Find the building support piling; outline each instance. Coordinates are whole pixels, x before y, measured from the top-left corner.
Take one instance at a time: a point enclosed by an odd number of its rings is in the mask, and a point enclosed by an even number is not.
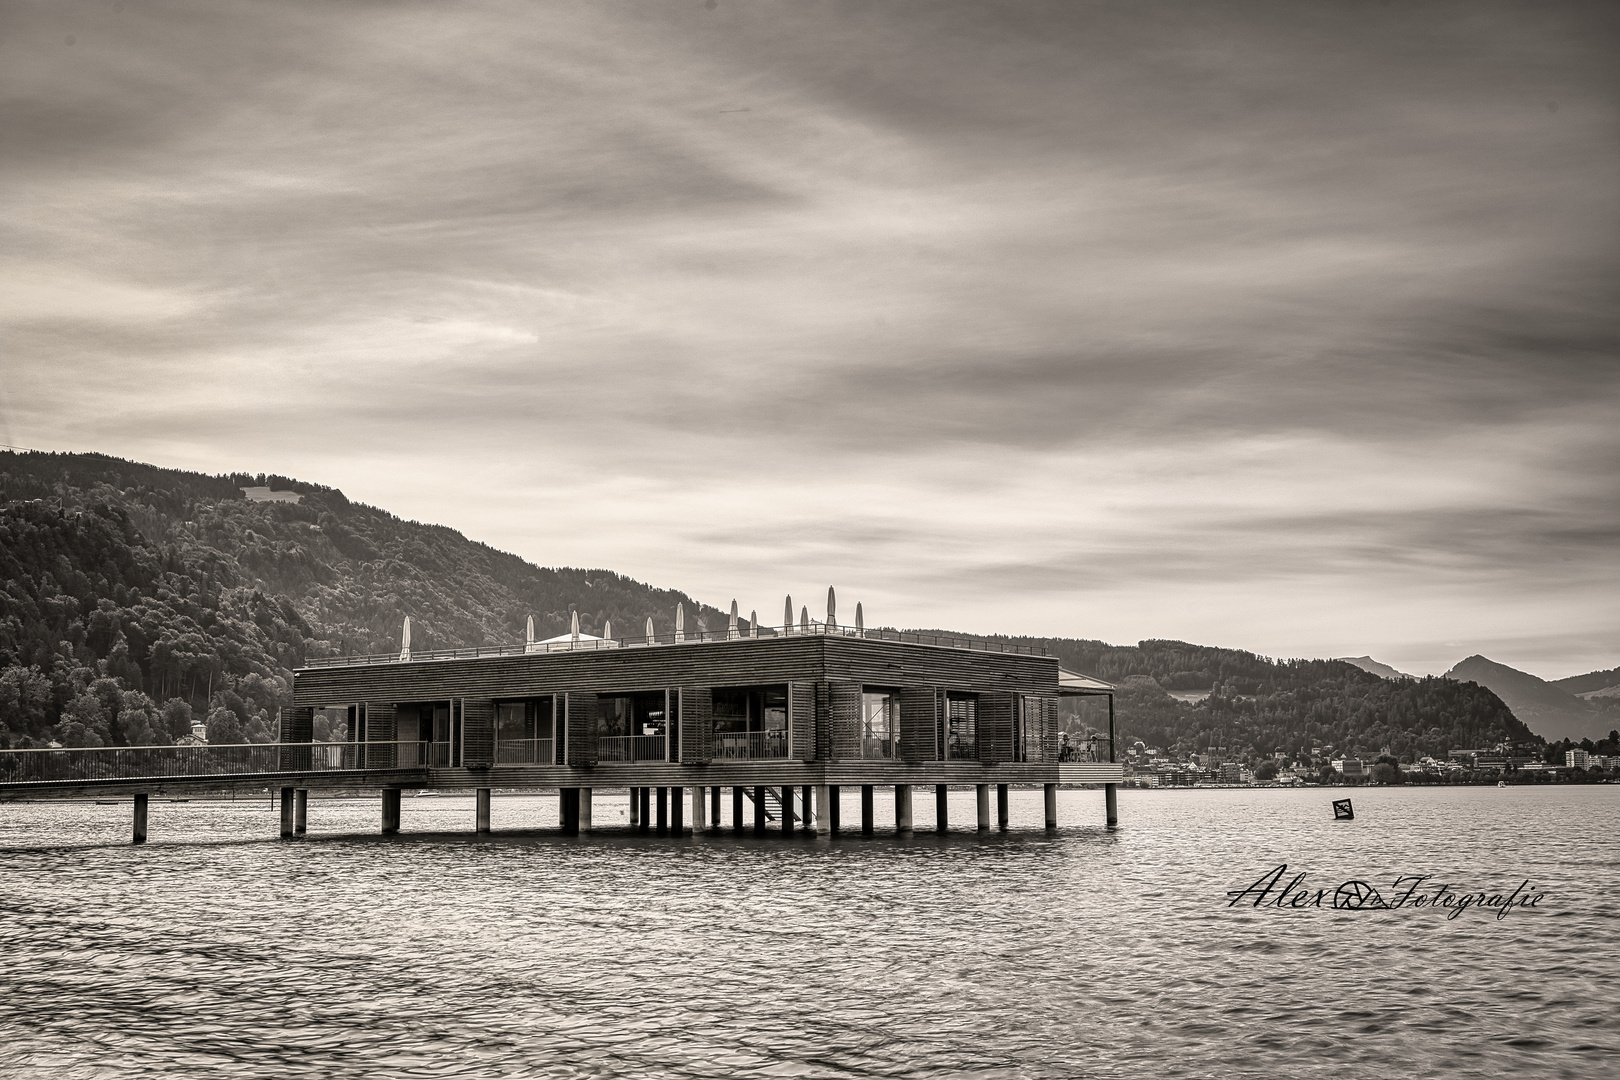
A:
[[[1054,831],[1057,827],[1057,785],[1053,783],[1044,784],[1044,806],[1045,828]]]
[[[861,785],[860,791],[861,809],[861,832],[863,836],[872,836],[874,831],[874,785]]]
[[[839,832],[840,826],[841,792],[840,786],[830,784],[827,788],[827,827],[830,835],[835,835]]]
[[[935,793],[936,811],[936,832],[942,834],[948,832],[948,784],[937,784]]]
[[[306,835],[307,828],[309,789],[297,789],[295,793],[294,806],[294,833],[298,836]]]
[[[133,798],[132,827],[132,844],[142,844],[147,841],[148,825],[148,795],[144,793],[136,793]]]
[[[734,831],[740,833],[745,830],[744,811],[743,807],[744,801],[744,788],[735,785],[731,788],[732,802],[732,826]]]
[[[491,788],[477,788],[475,792],[475,833],[480,834],[488,834],[491,830]]]
[[[825,785],[818,785],[813,787],[814,797],[814,829],[816,835],[830,835],[831,831],[832,814],[829,802],[835,789]]]
[[[400,831],[401,821],[401,790],[397,788],[385,788],[382,792],[382,815],[381,830],[384,835],[391,835],[396,834]]]
[[[1113,783],[1104,784],[1105,796],[1106,825],[1110,828],[1118,827],[1118,797],[1117,793],[1118,785]]]
[[[280,834],[283,839],[293,838],[295,825],[294,818],[294,795],[295,789],[291,787],[283,787],[279,791],[280,825]]]
[[[911,833],[913,828],[912,815],[912,795],[911,784],[900,784],[895,786],[896,820],[896,833]]]
[[[981,832],[988,831],[990,827],[989,784],[977,784],[976,789],[977,829]]]
[[[657,835],[667,835],[668,829],[668,802],[669,788],[660,786],[656,790],[656,826],[655,830]]]
[[[1009,827],[1009,784],[997,784],[997,826],[999,830],[1005,832]]]
[[[578,831],[583,834],[587,834],[591,831],[592,819],[592,788],[582,786],[579,790]]]
[[[754,818],[753,827],[755,835],[763,835],[766,830],[766,807],[765,798],[766,788],[762,786],[755,786],[753,793],[753,804]]]

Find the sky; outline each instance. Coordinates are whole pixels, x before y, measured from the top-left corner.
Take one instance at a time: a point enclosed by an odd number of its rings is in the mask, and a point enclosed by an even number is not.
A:
[[[1474,652],[1551,679],[1620,663],[1620,5],[1592,3],[918,3],[704,0],[479,3],[0,0],[0,442],[42,450],[103,452],[171,467],[287,474],[551,565],[595,566],[775,616],[786,592],[816,608],[830,583],[870,624],[1106,639],[1173,638],[1287,657],[1368,655],[1412,673],[1439,673]]]

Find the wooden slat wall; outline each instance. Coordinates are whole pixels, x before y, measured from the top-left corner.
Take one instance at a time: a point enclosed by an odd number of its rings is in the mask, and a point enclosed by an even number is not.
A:
[[[469,767],[494,765],[494,704],[492,700],[468,698],[463,701],[463,765]]]
[[[818,686],[814,682],[796,681],[789,684],[789,720],[792,741],[791,752],[794,758],[801,760],[815,760],[817,749],[816,699]]]
[[[1037,699],[1040,703],[1041,729],[1041,743],[1042,753],[1039,761],[1045,763],[1055,763],[1058,759],[1059,734],[1057,721],[1058,711],[1058,697],[1041,697]]]
[[[857,760],[861,755],[860,732],[863,683],[837,680],[828,684],[829,709],[828,713],[829,751],[824,760]]]
[[[567,764],[576,767],[594,766],[597,762],[597,740],[599,736],[599,720],[596,694],[590,693],[571,692],[559,697],[565,698],[567,742]]]
[[[1012,757],[1013,716],[1016,705],[1015,695],[1004,693],[981,693],[978,698],[977,713],[977,730],[978,756],[981,763],[996,764],[1010,761]]]
[[[936,691],[929,687],[902,688],[900,695],[900,752],[902,759],[908,763],[936,760]]]
[[[299,707],[295,706],[281,709],[280,737],[279,741],[289,743],[307,743],[313,741],[313,707]]]
[[[399,702],[442,701],[461,696],[503,700],[574,690],[602,693],[621,693],[681,686],[753,686],[832,679],[884,686],[931,686],[962,690],[1056,694],[1057,662],[1055,658],[942,648],[850,638],[807,636],[700,643],[681,645],[302,670],[295,674],[295,705],[315,707],[358,700]]]
[[[681,762],[707,764],[712,758],[712,687],[684,687],[670,693],[678,708]]]

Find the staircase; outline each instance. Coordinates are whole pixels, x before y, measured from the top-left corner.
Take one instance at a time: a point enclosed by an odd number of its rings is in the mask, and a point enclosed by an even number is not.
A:
[[[779,821],[783,810],[780,796],[776,787],[766,786],[764,789],[765,795],[764,799],[765,817],[767,821]],[[745,796],[751,803],[754,799],[754,788],[745,786],[742,790]],[[799,815],[789,812],[795,821],[799,820]]]

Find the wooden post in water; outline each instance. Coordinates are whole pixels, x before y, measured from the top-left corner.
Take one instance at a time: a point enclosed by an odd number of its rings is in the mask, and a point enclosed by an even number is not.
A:
[[[809,831],[813,827],[812,822],[818,820],[822,808],[820,804],[815,803],[813,791],[814,785],[805,785],[801,787],[802,828]]]
[[[827,785],[818,785],[813,787],[814,797],[814,828],[816,835],[831,835],[831,812],[829,804],[832,789]]]
[[[684,814],[685,792],[684,787],[671,787],[670,792],[670,830],[672,835],[681,836],[685,832],[683,818]]]
[[[1009,784],[997,784],[997,826],[1000,831],[1006,831],[1009,826]]]
[[[898,783],[895,787],[896,813],[896,833],[912,833],[912,796],[911,785]]]
[[[401,790],[397,788],[385,788],[382,792],[382,819],[381,832],[386,835],[399,833],[401,823]]]
[[[475,792],[475,830],[477,834],[488,834],[491,830],[491,788],[478,788]]]
[[[288,839],[294,837],[294,787],[282,787],[279,792],[280,826],[280,834],[282,839]]]
[[[1104,784],[1105,792],[1106,824],[1109,828],[1117,827],[1118,821],[1118,798],[1117,793],[1118,785],[1113,783]]]
[[[141,844],[147,842],[148,822],[148,795],[144,793],[136,793],[133,799],[132,830],[132,844]]]
[[[939,783],[936,787],[936,832],[943,834],[948,831],[948,785]]]
[[[307,833],[308,800],[309,794],[309,789],[297,789],[295,793],[294,818],[294,834],[301,836]]]
[[[744,788],[734,785],[731,790],[732,798],[732,823],[734,832],[742,832],[745,828],[743,805],[744,801]]]
[[[666,835],[668,831],[668,802],[669,788],[660,786],[656,790],[656,835]]]
[[[766,830],[766,813],[765,796],[766,788],[762,786],[755,786],[753,794],[753,801],[754,819],[753,828],[756,835],[763,835]]]
[[[722,788],[716,784],[710,788],[711,808],[711,827],[715,830],[719,830],[722,826]]]
[[[861,785],[860,791],[861,809],[861,832],[863,836],[872,836],[874,831],[874,785]]]
[[[989,794],[989,784],[977,784],[976,789],[977,819],[977,827],[980,832],[988,831],[990,827]]]
[[[694,834],[708,830],[708,788],[704,786],[694,787],[692,794],[692,830]]]
[[[795,827],[795,815],[793,811],[794,795],[794,788],[790,785],[783,785],[780,790],[780,802],[782,814],[781,829],[784,836],[792,835]]]
[[[629,790],[629,824],[633,830],[640,824],[640,788],[632,786]]]
[[[652,826],[651,817],[651,788],[643,786],[640,790],[640,833],[649,834]]]
[[[1049,830],[1057,829],[1057,785],[1053,783],[1044,784],[1045,827]]]
[[[836,785],[829,785],[827,789],[828,825],[829,834],[835,835],[840,831],[840,805],[841,795],[840,788]]]
[[[588,834],[591,830],[592,818],[592,789],[587,787],[581,787],[579,798],[578,826],[579,832]]]

